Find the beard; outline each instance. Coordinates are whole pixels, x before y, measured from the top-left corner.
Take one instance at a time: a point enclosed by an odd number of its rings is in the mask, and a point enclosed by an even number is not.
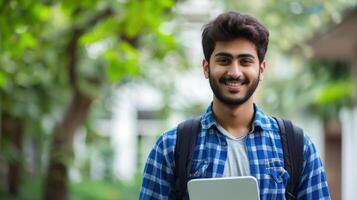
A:
[[[227,105],[239,106],[246,102],[252,96],[259,84],[260,76],[260,68],[256,79],[249,81],[248,79],[240,77],[236,78],[229,76],[225,76],[221,77],[218,81],[212,77],[212,76],[209,68],[208,72],[210,86],[216,98],[223,103]],[[245,95],[245,96],[238,98],[232,98],[227,96],[223,94],[222,89],[219,88],[219,84],[224,84],[230,81],[234,81],[243,85],[248,85],[248,90]]]

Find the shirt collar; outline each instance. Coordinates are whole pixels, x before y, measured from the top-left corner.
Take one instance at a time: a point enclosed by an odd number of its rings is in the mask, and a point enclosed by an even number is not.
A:
[[[268,130],[272,130],[272,126],[270,118],[254,103],[254,105],[253,103],[255,113],[254,114],[253,127],[251,132],[258,131],[261,129],[266,131]],[[201,121],[202,129],[208,129],[212,127],[212,126],[216,126],[217,128],[217,123],[214,116],[212,108],[212,103],[211,103],[206,110],[206,111],[203,115]]]

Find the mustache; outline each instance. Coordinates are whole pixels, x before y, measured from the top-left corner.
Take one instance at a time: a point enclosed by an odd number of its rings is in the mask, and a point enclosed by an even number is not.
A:
[[[240,76],[236,78],[231,76],[223,76],[225,77],[221,77],[219,80],[219,82],[225,84],[223,83],[231,82],[235,82],[243,84],[245,84],[249,83],[249,80],[244,78]]]

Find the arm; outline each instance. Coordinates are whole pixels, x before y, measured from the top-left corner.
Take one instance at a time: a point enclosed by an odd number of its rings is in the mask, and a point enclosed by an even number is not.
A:
[[[309,137],[305,136],[304,143],[304,166],[300,182],[297,193],[297,199],[307,199],[311,200],[320,199],[330,199],[330,195],[325,172],[321,160],[316,151],[315,145],[312,142]]]
[[[169,131],[161,136],[156,143],[149,154],[145,167],[143,177],[142,185],[139,198],[140,200],[153,199],[157,199],[164,200],[169,198],[169,194],[172,189],[173,181],[174,158],[175,138],[176,131]]]

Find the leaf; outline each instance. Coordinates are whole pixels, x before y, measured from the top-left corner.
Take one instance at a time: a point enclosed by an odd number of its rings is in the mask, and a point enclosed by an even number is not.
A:
[[[125,27],[124,30],[125,36],[126,34],[129,38],[133,38],[137,36],[138,34],[142,29],[144,25],[145,15],[145,10],[142,10],[142,7],[141,2],[133,1],[128,4],[128,11],[126,17],[125,17],[123,26]]]
[[[353,94],[353,85],[352,81],[347,82],[346,81],[342,82],[332,83],[325,87],[317,94],[316,99],[317,103],[322,104],[329,104],[347,99],[352,98]]]
[[[119,45],[119,48],[122,52],[123,56],[123,60],[121,64],[122,64],[125,66],[127,74],[133,76],[138,74],[138,72],[139,66],[138,68],[139,63],[139,59],[138,50],[131,46],[129,43],[125,42],[121,42]]]
[[[6,74],[2,71],[0,71],[0,88],[1,88],[5,85],[7,80],[6,79]]]
[[[139,56],[137,50],[128,43],[126,42],[121,42],[116,50],[115,49],[111,49],[107,51],[104,55],[107,61],[108,65],[107,75],[110,81],[119,81],[125,77],[126,76],[134,76],[138,74],[139,70]]]
[[[48,19],[50,17],[51,13],[51,9],[50,7],[38,4],[36,4],[33,9],[32,11],[35,16],[39,19],[44,21]]]
[[[113,18],[109,18],[104,21],[96,26],[90,31],[86,33],[80,38],[80,42],[82,45],[86,45],[94,43],[102,40],[112,36],[113,34],[114,36],[115,31],[119,31],[118,30],[119,23]]]

